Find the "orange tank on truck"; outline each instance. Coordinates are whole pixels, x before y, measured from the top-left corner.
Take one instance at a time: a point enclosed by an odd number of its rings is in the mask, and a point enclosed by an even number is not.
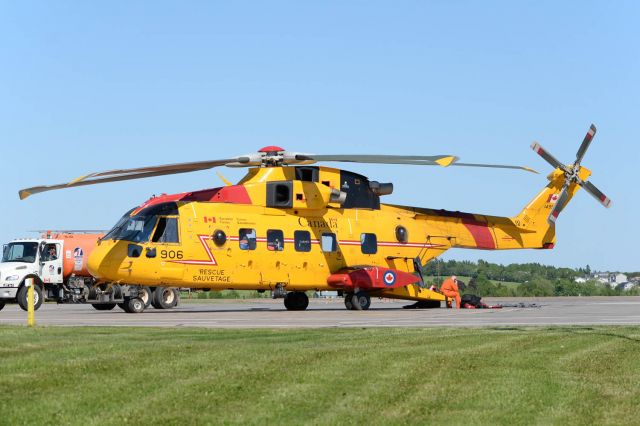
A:
[[[96,246],[97,242],[104,234],[61,233],[44,233],[40,236],[43,238],[63,241],[63,247],[61,255],[62,259],[63,278],[66,279],[72,275],[79,276],[90,276],[87,266],[87,262],[90,254]]]

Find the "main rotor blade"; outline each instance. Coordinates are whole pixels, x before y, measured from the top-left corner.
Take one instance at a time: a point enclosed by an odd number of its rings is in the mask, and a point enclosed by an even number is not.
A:
[[[552,209],[548,218],[548,222],[550,225],[554,225],[560,213],[561,213],[565,206],[569,195],[568,190],[568,186],[565,184],[562,189],[560,194],[553,208]]]
[[[538,174],[540,173],[531,168],[522,166],[504,165],[491,164],[469,163],[455,163],[451,165],[453,166],[474,167],[493,168],[514,169],[527,171],[533,173]]]
[[[145,178],[204,170],[225,164],[228,162],[238,161],[238,159],[231,159],[227,160],[221,160],[185,163],[129,169],[114,170],[89,174],[76,179],[68,183],[59,184],[47,186],[38,186],[24,189],[19,191],[19,197],[22,200],[32,195],[53,190],[104,183]]]
[[[577,165],[580,164],[582,159],[595,135],[597,131],[595,124],[591,124],[590,128],[585,136],[581,145],[577,153],[575,164]]]
[[[585,190],[600,202],[604,207],[609,208],[611,207],[612,201],[594,185],[588,181],[584,181],[580,183],[580,184],[584,190]]]
[[[304,154],[296,154],[295,159],[299,161],[311,161],[341,162],[364,163],[389,164],[422,165],[437,165],[446,167],[457,161],[458,157],[450,155],[426,156],[412,156],[390,155],[326,155]]]
[[[559,168],[566,172],[566,169],[564,165],[544,149],[541,145],[534,141],[531,146],[532,149],[550,164],[555,168]]]
[[[242,162],[243,158],[235,158],[233,159],[229,159],[191,162],[162,165],[127,169],[118,169],[94,173],[86,175],[72,181],[72,183],[83,181],[90,178],[108,176],[122,176],[133,175],[139,173],[184,170],[185,171],[198,171],[224,165],[231,162]]]

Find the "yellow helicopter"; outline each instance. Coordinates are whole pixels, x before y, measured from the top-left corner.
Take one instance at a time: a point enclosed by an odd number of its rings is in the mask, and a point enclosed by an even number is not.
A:
[[[501,217],[380,203],[380,198],[393,192],[393,184],[376,182],[354,172],[314,165],[319,162],[339,162],[439,166],[489,167],[535,171],[521,166],[461,163],[456,156],[319,155],[290,152],[276,146],[263,147],[256,153],[234,158],[92,173],[65,184],[29,188],[19,191],[20,199],[43,191],[204,170],[220,166],[249,167],[248,174],[235,185],[225,180],[225,187],[154,197],[126,213],[98,243],[89,258],[88,269],[99,281],[158,286],[210,289],[271,290],[275,297],[282,297],[287,310],[305,310],[309,304],[305,291],[337,290],[344,295],[346,308],[356,310],[370,309],[371,296],[420,301],[437,306],[445,299],[443,295],[426,287],[419,272],[422,265],[451,248],[494,250],[517,249],[552,249],[555,243],[555,220],[580,186],[608,208],[612,201],[587,180],[591,172],[580,163],[596,132],[592,124],[581,145],[573,164],[564,165],[535,142],[532,149],[554,167],[548,178],[549,182],[515,217]]]

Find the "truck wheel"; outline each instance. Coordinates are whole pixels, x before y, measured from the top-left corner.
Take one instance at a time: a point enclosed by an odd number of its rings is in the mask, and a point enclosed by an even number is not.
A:
[[[18,292],[17,299],[19,305],[24,311],[28,311],[28,286],[22,286]],[[38,310],[41,305],[43,300],[42,291],[38,285],[34,285],[34,310]]]
[[[114,309],[116,305],[115,303],[105,303],[101,304],[92,304],[93,308],[99,311],[106,311]]]
[[[124,302],[124,306],[125,312],[130,313],[141,313],[144,311],[145,307],[144,303],[141,299],[137,298],[132,298]]]
[[[152,301],[153,293],[149,287],[139,287],[138,294],[138,298],[140,298],[143,302],[145,306],[145,309],[149,307],[150,306]]]
[[[176,300],[175,294],[173,289],[164,287],[157,287],[153,293],[152,305],[157,309],[169,309],[175,306]]]

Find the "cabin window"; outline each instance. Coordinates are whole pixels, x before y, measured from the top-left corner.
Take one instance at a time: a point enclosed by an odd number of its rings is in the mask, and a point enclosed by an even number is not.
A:
[[[256,250],[256,233],[255,229],[245,228],[241,228],[239,231],[239,248],[243,250]]]
[[[299,252],[311,252],[311,236],[309,231],[294,231],[294,242],[295,250]]]
[[[397,226],[395,230],[396,238],[399,242],[403,243],[407,243],[408,239],[408,233],[405,227],[400,225],[398,226]]]
[[[177,218],[172,218],[160,217],[154,233],[152,238],[152,242],[157,243],[179,243],[178,226],[178,222]]]
[[[363,254],[373,254],[377,253],[377,238],[375,234],[371,233],[362,233],[360,238],[361,244],[361,250]]]
[[[333,233],[323,233],[321,237],[321,243],[322,251],[325,252],[333,252],[337,251],[337,242],[336,235]]]
[[[284,250],[284,236],[282,230],[267,230],[267,249],[270,251],[280,251]]]
[[[227,238],[226,234],[224,231],[217,229],[219,230],[214,231],[212,238],[216,246],[221,247],[226,242]]]

